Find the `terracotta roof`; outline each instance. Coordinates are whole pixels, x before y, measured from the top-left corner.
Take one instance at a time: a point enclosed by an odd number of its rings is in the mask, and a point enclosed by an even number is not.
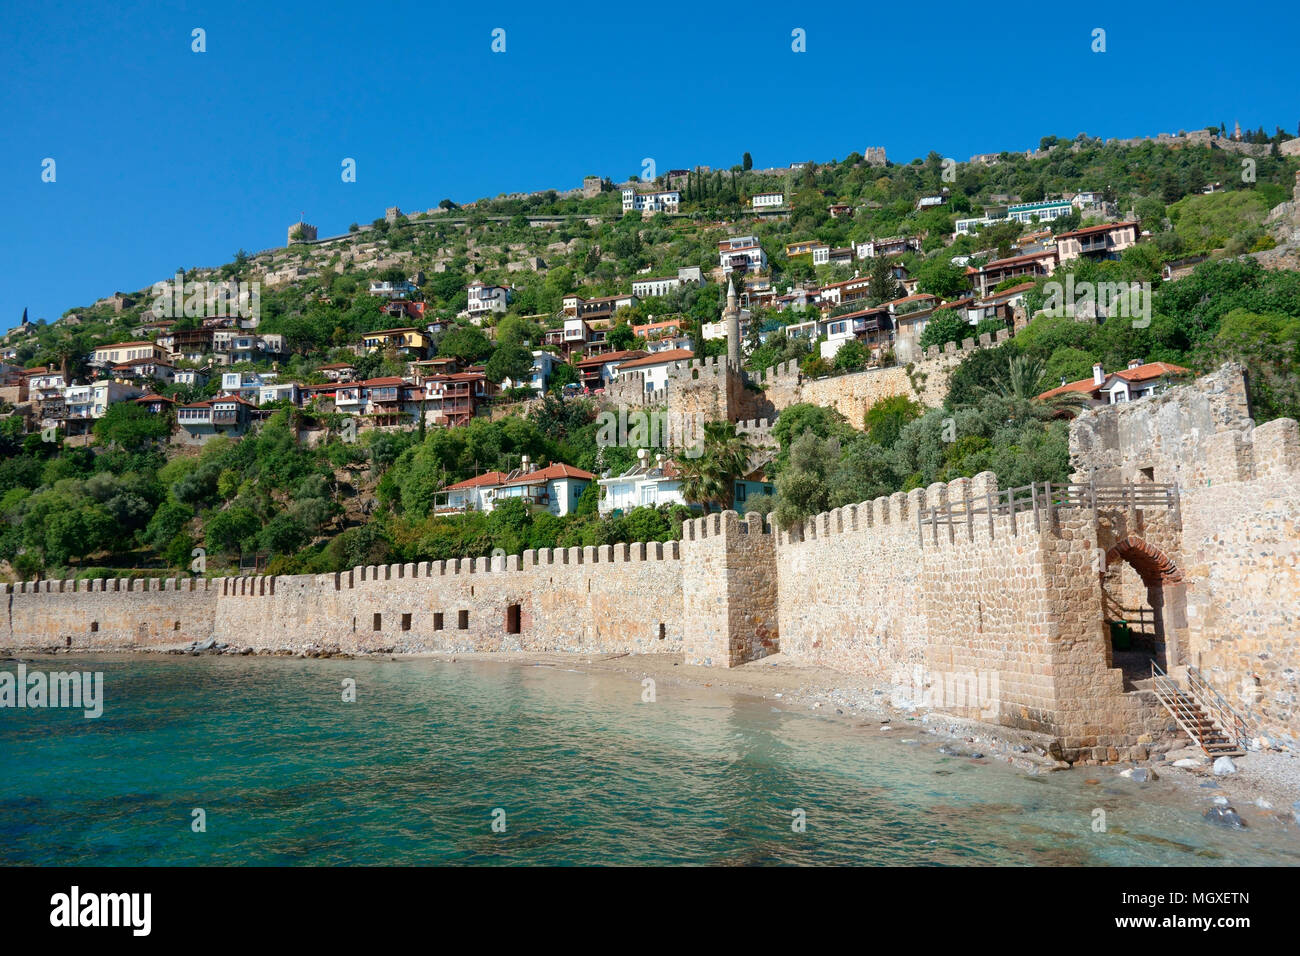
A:
[[[556,463],[541,469],[515,477],[504,482],[506,485],[529,484],[565,478],[571,478],[589,481],[594,480],[595,476],[590,473],[562,463]]]
[[[345,383],[339,383],[331,387],[338,388],[388,386],[410,384],[399,376],[390,376],[370,379],[368,380]]]
[[[108,344],[95,347],[94,351],[99,351],[105,349],[138,346],[155,345],[155,342],[146,340],[136,341]]]
[[[640,349],[633,349],[613,352],[586,357],[574,363],[576,367],[583,367],[601,365],[611,362],[621,362],[645,356],[646,352]]]
[[[1057,239],[1090,235],[1128,227],[1137,227],[1138,223],[1134,221],[1125,221],[1123,222],[1107,223],[1058,234]]]
[[[688,349],[669,349],[630,361],[621,363],[619,367],[620,371],[635,368],[680,361],[694,358],[695,353]]]
[[[1011,297],[1027,290],[1035,285],[1034,281],[1030,281],[1002,290],[1002,292],[991,294],[981,301],[987,302],[996,300],[1005,297]]]
[[[504,484],[509,476],[505,472],[491,471],[457,483],[449,485],[442,490],[446,491],[467,489],[488,486],[496,486]]]
[[[210,399],[186,404],[180,407],[187,408],[211,407],[216,403],[228,403],[232,402],[244,405],[251,408],[257,408],[258,406],[240,397],[232,395],[223,395]]]
[[[1094,378],[1081,379],[1039,394],[1036,398],[1043,399],[1066,393],[1075,392],[1091,394],[1100,390],[1113,376],[1129,382],[1142,382],[1168,375],[1176,375],[1191,374],[1188,369],[1165,362],[1156,362],[1141,365],[1134,368],[1128,368],[1106,375],[1102,385],[1096,385]]]
[[[364,333],[362,337],[371,336],[379,336],[390,335],[398,333],[418,332],[421,334],[426,334],[414,327],[404,327],[376,331]]]
[[[1050,257],[1055,259],[1056,255],[1055,250],[1048,250],[1011,257],[986,263],[982,270],[988,271],[998,267],[1005,267],[1014,264],[1037,260]]]
[[[138,403],[165,402],[176,404],[176,400],[168,397],[157,394],[150,394],[138,398],[134,401]]]
[[[1096,385],[1093,378],[1088,378],[1051,389],[1036,396],[1039,399],[1046,399],[1059,395],[1074,392],[1086,394],[1093,394],[1100,386]]]
[[[1166,375],[1177,375],[1190,374],[1188,369],[1165,362],[1146,363],[1138,367],[1121,370],[1113,374],[1127,381],[1133,382],[1144,381]]]

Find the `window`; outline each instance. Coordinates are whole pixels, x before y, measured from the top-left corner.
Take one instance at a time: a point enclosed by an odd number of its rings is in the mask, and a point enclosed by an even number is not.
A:
[[[92,621],[89,629],[91,633],[97,633],[99,628],[97,621]]]
[[[521,631],[521,608],[519,604],[510,604],[506,610],[506,632],[510,634],[519,634]]]
[[[374,613],[372,631],[380,631],[382,628],[382,615],[379,613]]]
[[[409,631],[411,628],[411,621],[412,617],[411,613],[403,613],[401,616],[401,631]]]
[[[746,500],[747,490],[745,483],[737,482],[735,489],[735,498],[736,502],[742,502]]]
[[[440,612],[434,612],[434,630],[439,631],[443,629],[444,625],[444,615]]]
[[[458,628],[463,630],[468,628],[469,622],[469,614],[468,610],[460,610],[458,613]]]
[[[666,633],[666,628],[665,624],[661,622],[658,626],[658,639],[662,641],[665,639]]]

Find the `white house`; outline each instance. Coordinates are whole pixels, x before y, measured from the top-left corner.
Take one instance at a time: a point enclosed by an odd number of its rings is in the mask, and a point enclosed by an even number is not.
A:
[[[615,379],[620,378],[630,372],[638,373],[644,376],[644,390],[648,392],[664,391],[668,386],[669,372],[682,361],[689,361],[694,358],[694,352],[686,349],[669,349],[619,364],[615,373]]]
[[[555,365],[558,360],[553,353],[540,350],[532,350],[533,365],[527,378],[516,382],[509,378],[502,379],[502,388],[515,388],[523,386],[527,386],[539,397],[544,394]]]
[[[629,511],[637,507],[656,507],[661,504],[687,504],[681,492],[680,477],[674,462],[659,454],[652,463],[647,450],[643,449],[639,451],[639,463],[618,476],[601,478],[598,482],[602,490],[598,511],[603,515]]]
[[[772,192],[768,193],[761,193],[752,197],[750,206],[754,209],[767,209],[781,207],[784,203],[784,194],[780,192]]]
[[[663,277],[640,279],[632,281],[632,294],[639,298],[660,297],[684,285],[680,277],[672,277]]]
[[[488,314],[506,312],[509,303],[513,297],[513,290],[507,286],[488,285],[477,279],[467,287],[468,301],[466,313],[470,318],[480,318]]]
[[[512,499],[520,499],[534,509],[549,511],[553,515],[562,517],[573,512],[587,487],[596,477],[590,473],[559,462],[537,470],[525,456],[521,469],[492,492],[492,508]]]
[[[435,510],[439,512],[482,511],[490,511],[492,502],[491,492],[501,486],[510,476],[505,472],[493,471],[448,486],[435,495]]]
[[[633,187],[624,187],[622,191],[622,208],[624,213],[639,211],[647,213],[670,212],[677,212],[680,202],[680,193],[676,190],[642,192]]]
[[[721,266],[724,272],[731,272],[738,268],[756,272],[766,269],[768,264],[767,257],[756,236],[742,236],[723,240],[718,243]]]
[[[417,291],[417,286],[406,280],[395,282],[372,280],[369,286],[369,294],[392,299],[398,299],[407,298]]]

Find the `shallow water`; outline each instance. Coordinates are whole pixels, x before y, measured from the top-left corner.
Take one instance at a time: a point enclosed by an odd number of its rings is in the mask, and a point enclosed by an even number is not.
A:
[[[713,689],[659,686],[655,703],[644,703],[637,677],[504,662],[365,661],[211,657],[100,659],[62,657],[28,664],[28,670],[98,670],[104,673],[104,716],[86,720],[80,711],[0,709],[0,864],[131,865],[170,864],[857,864],[1145,865],[1300,864],[1300,832],[1251,807],[1237,806],[1249,829],[1227,832],[1200,819],[1214,792],[1180,793],[1166,781],[1141,786],[1117,777],[1113,767],[1034,776],[1003,764],[940,754],[937,741],[904,724],[885,736],[875,726],[776,709],[770,701]],[[345,678],[356,680],[356,702],[341,700]],[[191,830],[196,807],[206,812],[206,833]],[[504,810],[505,832],[493,832],[493,810]],[[1094,832],[1095,809],[1105,810],[1106,832]],[[794,832],[794,810],[804,810],[806,829]]]

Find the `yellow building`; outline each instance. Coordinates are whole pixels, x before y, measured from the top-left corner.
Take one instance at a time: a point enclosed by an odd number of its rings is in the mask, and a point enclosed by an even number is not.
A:
[[[379,351],[394,350],[404,356],[422,359],[428,355],[432,342],[425,332],[412,327],[371,332],[363,335],[363,344],[368,354]]]

